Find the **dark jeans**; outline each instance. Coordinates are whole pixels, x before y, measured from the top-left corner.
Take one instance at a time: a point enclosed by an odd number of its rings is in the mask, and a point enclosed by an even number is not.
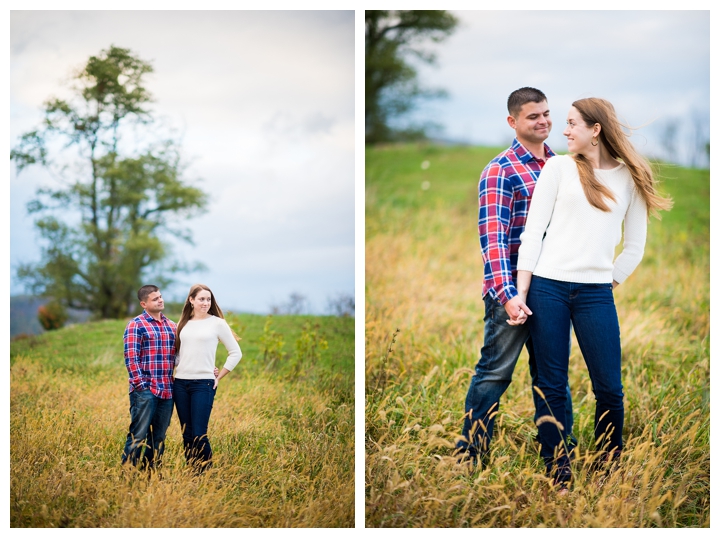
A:
[[[457,448],[472,459],[487,453],[492,436],[495,416],[498,411],[500,398],[509,386],[516,363],[525,344],[529,354],[529,366],[533,386],[537,384],[537,373],[533,341],[529,336],[527,324],[512,326],[506,323],[509,317],[504,307],[494,300],[488,294],[484,298],[485,305],[484,330],[484,342],[481,352],[481,356],[475,368],[475,373],[471,380],[465,403],[465,416],[462,434],[464,438],[458,442]],[[564,420],[568,427],[567,431],[571,434],[573,421],[572,404],[569,385],[565,383],[567,397],[565,403]],[[530,388],[536,408],[535,419],[539,417],[538,410],[539,398],[535,391]]]
[[[623,390],[621,379],[621,358],[620,331],[611,284],[585,284],[564,282],[533,276],[526,303],[533,313],[527,322],[534,345],[537,370],[537,385],[545,396],[540,405],[540,416],[550,415],[559,422],[559,426],[550,419],[539,427],[542,447],[541,451],[548,473],[560,478],[569,476],[569,464],[563,432],[569,430],[565,417],[567,398],[565,388],[568,377],[569,358],[567,340],[571,323],[588,370],[596,400],[595,423],[596,446],[602,458],[617,458],[623,446],[622,433],[624,419]]]
[[[211,466],[212,450],[207,435],[208,425],[216,391],[213,387],[215,379],[181,379],[175,378],[173,389],[173,396],[183,436],[184,451],[187,462],[201,471]]]
[[[129,394],[131,422],[121,460],[123,464],[129,461],[133,465],[149,469],[159,466],[164,450],[166,432],[171,420],[173,405],[172,399],[163,399],[155,396],[149,388],[141,391],[135,390]],[[140,459],[143,447],[145,449]]]

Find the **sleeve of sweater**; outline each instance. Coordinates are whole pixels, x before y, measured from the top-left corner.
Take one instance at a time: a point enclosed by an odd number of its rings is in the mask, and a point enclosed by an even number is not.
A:
[[[230,371],[238,364],[242,356],[242,353],[238,343],[235,339],[229,326],[224,319],[219,318],[218,329],[218,337],[228,351],[228,356],[223,367]]]
[[[646,204],[642,196],[634,189],[632,198],[625,215],[624,222],[624,234],[623,249],[619,256],[615,260],[613,272],[613,279],[619,283],[621,283],[633,272],[643,258],[647,232],[647,209]]]
[[[530,208],[523,233],[520,235],[521,243],[518,253],[517,269],[527,271],[534,272],[541,252],[543,238],[552,216],[554,210],[561,177],[560,161],[555,157],[549,159],[543,168],[537,181],[532,198]]]

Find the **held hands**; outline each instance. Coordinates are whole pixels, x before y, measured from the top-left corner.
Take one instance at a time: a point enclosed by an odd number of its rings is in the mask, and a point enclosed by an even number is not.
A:
[[[506,321],[510,325],[515,326],[524,324],[528,317],[532,312],[525,303],[525,296],[519,294],[505,303],[504,307],[510,319]]]
[[[214,369],[214,374],[215,380],[214,384],[213,389],[217,388],[218,382],[219,369],[216,366]]]

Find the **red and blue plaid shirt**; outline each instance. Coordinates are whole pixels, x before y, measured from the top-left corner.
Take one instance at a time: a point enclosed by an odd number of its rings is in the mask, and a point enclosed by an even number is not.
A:
[[[479,199],[478,230],[484,266],[483,298],[487,293],[502,305],[517,295],[515,283],[520,236],[524,229],[535,184],[545,161],[537,159],[516,138],[510,147],[492,160],[482,172],[478,187]],[[546,159],[555,155],[551,149],[545,144]]]
[[[124,353],[126,366],[129,374],[129,391],[149,389],[156,396],[163,399],[172,399],[172,377],[175,361],[175,344],[176,324],[161,313],[159,321],[144,311],[129,322],[124,333]]]

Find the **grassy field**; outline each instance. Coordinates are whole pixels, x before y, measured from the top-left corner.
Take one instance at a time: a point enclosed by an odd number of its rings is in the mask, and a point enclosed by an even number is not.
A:
[[[162,476],[121,472],[120,460],[129,422],[129,402],[122,344],[125,321],[105,321],[75,326],[11,342],[10,453],[10,527],[354,527],[354,319],[338,317],[227,315],[229,323],[241,337],[242,361],[220,384],[211,417],[209,433],[216,465],[202,477],[194,477],[184,463],[181,434],[175,413],[169,429]],[[219,344],[217,365],[224,365],[225,349]]]
[[[575,410],[575,432],[581,447],[574,488],[567,497],[556,497],[547,481],[534,439],[533,409],[526,351],[522,354],[496,420],[489,467],[473,471],[457,466],[451,452],[462,430],[465,394],[479,355],[483,335],[482,262],[477,233],[477,183],[484,165],[503,148],[467,148],[409,145],[366,149],[366,454],[365,499],[366,527],[710,527],[709,371],[709,171],[660,166],[661,190],[674,198],[675,209],[650,222],[644,260],[630,278],[615,291],[623,348],[623,380],[626,397],[625,444],[621,468],[602,485],[585,474],[584,456],[593,443],[594,400],[587,370],[574,341],[569,374]]]

